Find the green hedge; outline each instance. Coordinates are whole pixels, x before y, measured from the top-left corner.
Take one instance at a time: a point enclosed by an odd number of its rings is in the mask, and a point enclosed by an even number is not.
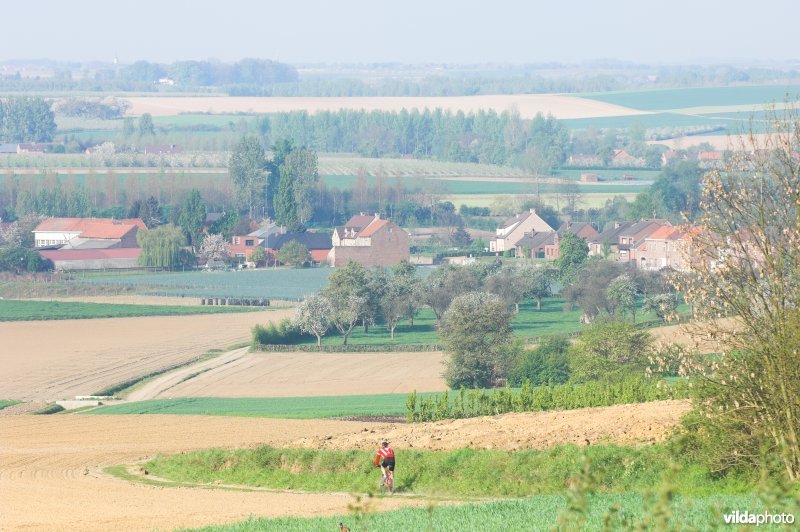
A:
[[[636,403],[688,397],[688,385],[684,380],[671,385],[663,381],[636,375],[614,382],[595,381],[582,384],[569,383],[561,385],[534,387],[527,380],[518,391],[507,388],[494,389],[490,392],[485,390],[470,390],[462,389],[452,395],[447,392],[418,399],[416,391],[408,395],[406,408],[408,422],[422,422],[502,414],[512,412],[529,412],[551,410],[562,410]]]
[[[253,349],[257,351],[272,352],[319,352],[334,353],[345,352],[362,353],[385,352],[426,352],[441,351],[445,348],[440,344],[359,344],[337,345],[324,345],[318,346],[314,344],[254,344]]]

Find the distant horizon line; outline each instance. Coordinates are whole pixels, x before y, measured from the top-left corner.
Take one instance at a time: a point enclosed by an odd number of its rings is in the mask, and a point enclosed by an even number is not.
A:
[[[341,61],[337,62],[319,61],[286,61],[274,58],[253,56],[243,56],[237,59],[221,59],[213,57],[164,60],[140,58],[132,61],[119,62],[118,58],[102,59],[55,59],[46,57],[26,58],[0,58],[0,64],[76,64],[80,65],[93,64],[127,66],[140,62],[159,64],[167,64],[185,62],[205,62],[221,64],[233,64],[249,59],[286,64],[297,68],[320,67],[371,67],[375,68],[390,67],[400,68],[441,67],[453,68],[496,67],[500,69],[511,67],[535,69],[577,67],[637,68],[695,66],[709,67],[714,66],[755,67],[779,66],[800,68],[800,58],[792,59],[705,58],[688,61],[684,60],[670,60],[646,61],[607,57],[592,58],[577,61],[545,60],[522,62],[511,62],[498,60],[475,62],[440,61],[409,62],[388,60],[378,61]]]

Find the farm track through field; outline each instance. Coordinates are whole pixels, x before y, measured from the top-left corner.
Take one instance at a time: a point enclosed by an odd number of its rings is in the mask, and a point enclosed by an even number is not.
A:
[[[3,530],[166,530],[242,520],[250,516],[315,515],[345,513],[353,497],[346,494],[297,494],[286,492],[250,492],[181,487],[165,488],[121,480],[103,473],[105,467],[142,461],[162,452],[171,453],[211,447],[238,447],[262,444],[284,445],[304,435],[330,435],[363,427],[364,423],[318,420],[304,421],[182,416],[97,416],[60,415],[48,417],[17,416],[0,418],[0,493],[0,512]],[[421,502],[407,499],[383,499],[376,502],[381,510]]]
[[[210,315],[73,320],[16,322],[0,323],[0,336],[5,344],[0,356],[0,363],[4,370],[4,377],[0,382],[0,397],[13,399],[50,401],[95,393],[106,387],[161,369],[185,362],[214,348],[224,348],[238,342],[249,340],[251,326],[289,317],[291,310],[274,310],[259,312]]]

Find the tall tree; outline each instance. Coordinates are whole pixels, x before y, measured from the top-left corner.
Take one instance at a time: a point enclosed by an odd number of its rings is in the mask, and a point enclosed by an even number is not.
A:
[[[505,376],[510,361],[505,359],[512,339],[511,316],[505,301],[493,294],[482,292],[471,292],[455,298],[443,317],[439,325],[439,333],[450,356],[445,375],[446,380],[451,388],[466,387],[492,387],[497,379]]]
[[[589,248],[586,242],[575,234],[571,232],[567,232],[561,236],[559,244],[559,257],[556,261],[556,266],[559,272],[559,279],[564,286],[573,283],[576,279],[577,274],[581,267],[588,257]]]
[[[270,196],[270,200],[267,206],[269,216],[277,217],[275,207],[279,190],[280,174],[280,169],[285,162],[286,158],[295,148],[291,140],[286,138],[282,138],[277,140],[270,148],[271,153],[271,157],[267,162],[267,169],[268,173],[267,182],[267,190]]]
[[[193,189],[185,196],[180,208],[180,213],[178,217],[178,224],[183,230],[189,243],[193,249],[198,249],[202,241],[202,233],[206,218],[206,206],[202,199],[200,193],[197,189]]]
[[[294,203],[296,212],[295,217],[300,224],[305,224],[313,217],[316,193],[319,180],[317,156],[315,152],[307,149],[299,149],[290,152],[280,170],[281,176],[281,183],[278,188],[282,187],[285,180],[291,180]],[[279,193],[282,199],[284,193]]]
[[[267,199],[271,192],[268,187],[267,170],[267,162],[264,150],[257,138],[244,136],[235,146],[229,162],[229,173],[235,188],[237,206],[240,210],[246,209],[251,220],[258,216],[263,217],[267,215]]]
[[[280,179],[274,205],[276,222],[281,225],[291,228],[296,228],[299,224],[295,199],[294,184],[293,176],[286,165],[282,165],[281,170]]]
[[[138,124],[138,132],[140,137],[148,135],[152,136],[155,135],[155,130],[154,123],[152,117],[149,113],[145,113],[141,115]]]

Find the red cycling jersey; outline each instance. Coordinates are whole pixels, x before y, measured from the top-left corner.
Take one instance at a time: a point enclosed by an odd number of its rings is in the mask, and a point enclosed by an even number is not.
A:
[[[381,448],[377,451],[374,462],[374,466],[379,466],[382,459],[390,458],[394,460],[394,453],[392,447],[384,447],[386,448]]]

